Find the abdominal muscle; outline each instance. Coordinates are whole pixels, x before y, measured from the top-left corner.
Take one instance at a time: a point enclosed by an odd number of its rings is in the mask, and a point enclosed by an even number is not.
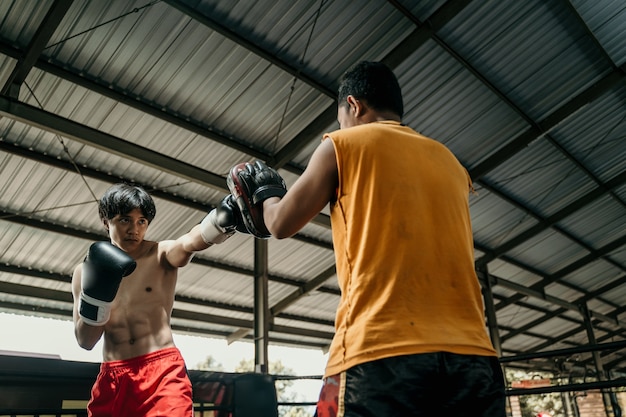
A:
[[[110,320],[106,325],[104,335],[103,360],[107,361],[122,360],[144,355],[161,349],[175,346],[170,325],[170,317],[172,312],[177,273],[175,268],[164,268],[160,266],[156,256],[156,251],[150,251],[147,256],[137,259],[137,267],[136,271],[123,279],[115,299],[112,304]]]
[[[105,361],[122,360],[144,355],[165,348],[175,346],[170,326],[164,310],[160,309],[150,313],[136,313],[107,324],[104,339],[103,357]]]

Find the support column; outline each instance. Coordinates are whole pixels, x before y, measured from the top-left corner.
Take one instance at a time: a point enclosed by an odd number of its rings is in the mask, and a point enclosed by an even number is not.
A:
[[[254,256],[254,333],[255,355],[255,372],[263,374],[268,374],[268,340],[269,326],[268,283],[268,241],[263,239],[255,239]]]
[[[597,346],[597,341],[593,329],[593,325],[591,321],[591,315],[586,302],[580,304],[580,310],[583,317],[584,324],[590,346]],[[592,355],[599,381],[605,381],[608,379],[604,369],[600,354],[598,350],[592,350]],[[602,397],[606,413],[606,415],[610,417],[615,415],[609,394],[602,388]]]
[[[502,355],[501,340],[499,334],[496,313],[495,305],[493,301],[493,297],[491,280],[488,272],[488,268],[486,264],[478,266],[477,273],[482,283],[482,291],[488,328],[490,337],[498,356],[501,357]]]
[[[477,273],[479,280],[482,283],[481,288],[485,310],[488,331],[493,345],[498,357],[502,357],[502,352],[501,341],[498,328],[495,305],[493,299],[492,285],[487,264],[485,264],[478,266]],[[507,412],[512,416],[514,403],[519,404],[519,398],[506,396],[506,404]],[[508,385],[505,366],[501,365],[502,371],[504,378],[505,384]]]

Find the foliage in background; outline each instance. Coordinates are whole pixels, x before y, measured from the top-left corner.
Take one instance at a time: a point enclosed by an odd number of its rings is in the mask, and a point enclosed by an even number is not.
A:
[[[290,390],[293,384],[293,380],[276,380],[275,384],[276,388],[278,402],[296,402],[300,401],[298,394]],[[301,406],[279,406],[278,411],[279,417],[313,417]],[[270,375],[295,375],[294,370],[284,366],[280,360],[275,361],[270,361],[268,370]],[[254,360],[250,359],[242,359],[235,369],[236,372],[252,372],[254,369]]]
[[[206,357],[206,359],[202,362],[198,363],[194,369],[206,371],[224,372],[224,366],[216,360],[213,356],[210,355]]]
[[[548,394],[530,395],[519,396],[522,417],[535,417],[540,413],[546,413],[553,417],[565,417],[563,398],[563,393],[546,393]],[[510,384],[514,381],[519,381],[535,379],[554,379],[554,374],[545,372],[535,372],[529,373],[525,370],[506,368],[505,373],[507,382]]]
[[[297,402],[301,401],[297,393],[290,390],[294,382],[290,380],[277,380],[275,384],[278,402]],[[278,411],[279,417],[313,417],[303,406],[279,406]],[[200,370],[224,372],[224,366],[210,355],[202,362],[197,364],[196,369]],[[294,375],[294,370],[284,366],[280,360],[269,362],[269,373],[272,375]],[[235,372],[254,372],[254,359],[242,359],[235,368]]]

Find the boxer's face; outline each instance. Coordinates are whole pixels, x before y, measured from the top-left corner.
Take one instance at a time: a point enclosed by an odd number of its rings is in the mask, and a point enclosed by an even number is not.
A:
[[[114,244],[127,252],[131,252],[140,246],[143,240],[149,224],[148,220],[138,207],[128,213],[121,215],[117,215],[111,219],[104,221],[105,227],[109,232],[109,237]]]

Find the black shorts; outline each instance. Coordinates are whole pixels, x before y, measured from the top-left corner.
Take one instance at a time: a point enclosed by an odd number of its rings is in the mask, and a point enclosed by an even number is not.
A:
[[[409,417],[434,416],[477,417],[505,417],[505,390],[503,374],[499,363],[496,357],[462,355],[441,352],[392,357],[370,362],[355,366],[342,373],[324,379],[315,415],[317,417],[377,417],[398,416]]]

